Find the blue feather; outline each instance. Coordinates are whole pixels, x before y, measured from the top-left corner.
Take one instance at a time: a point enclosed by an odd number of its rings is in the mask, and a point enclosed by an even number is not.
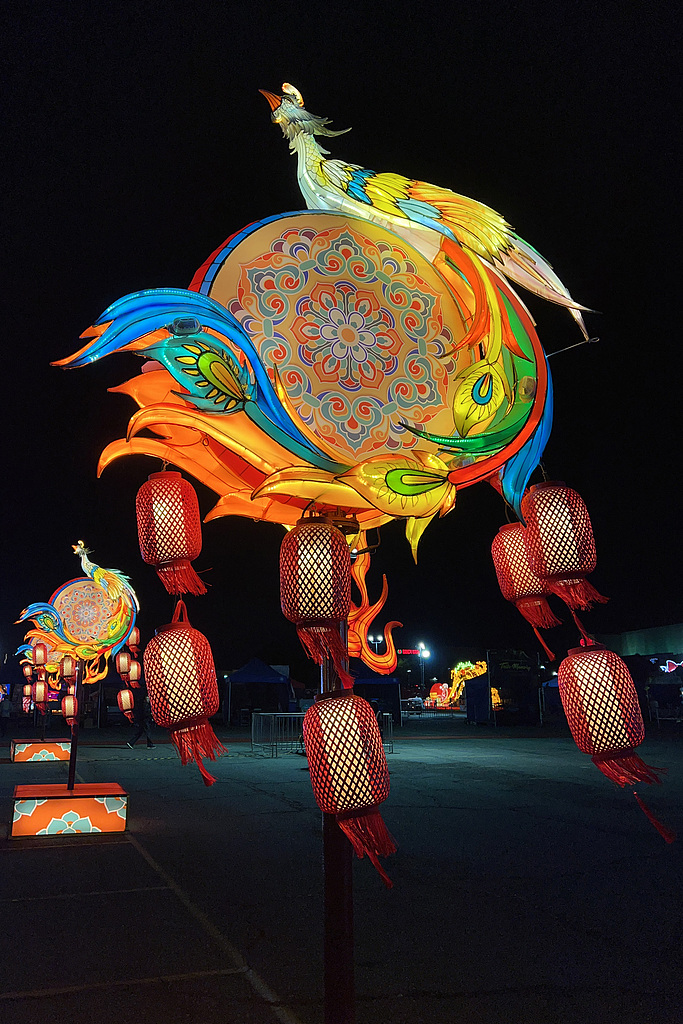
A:
[[[539,463],[551,432],[553,413],[553,392],[552,379],[546,358],[548,378],[547,394],[541,419],[530,439],[504,466],[499,473],[504,498],[514,509],[520,520],[524,522],[521,511],[521,500],[531,475]]]

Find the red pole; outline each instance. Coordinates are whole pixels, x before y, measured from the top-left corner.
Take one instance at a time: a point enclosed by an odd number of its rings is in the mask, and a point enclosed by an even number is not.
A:
[[[323,813],[324,923],[324,1024],[355,1024],[354,940],[353,923],[352,846],[338,825],[334,815]],[[330,659],[324,659],[321,670],[321,692],[327,692],[340,686]],[[346,638],[347,627],[345,623],[341,626],[342,638]]]

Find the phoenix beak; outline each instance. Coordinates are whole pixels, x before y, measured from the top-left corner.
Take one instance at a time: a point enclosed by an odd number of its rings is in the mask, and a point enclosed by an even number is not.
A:
[[[259,91],[266,99],[270,105],[271,111],[275,111],[279,107],[281,103],[281,97],[268,91],[259,89]]]

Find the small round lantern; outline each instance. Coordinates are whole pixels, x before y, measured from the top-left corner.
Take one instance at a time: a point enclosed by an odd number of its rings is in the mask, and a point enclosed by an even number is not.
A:
[[[77,698],[73,695],[68,695],[62,698],[61,706],[62,714],[71,728],[73,726],[78,714],[78,703]]]
[[[48,686],[47,681],[43,679],[39,679],[32,685],[32,698],[40,713],[40,714],[45,715],[47,710],[48,702]]]
[[[192,593],[197,595],[206,593],[206,587],[189,563],[200,554],[202,545],[200,512],[196,494],[191,484],[174,470],[151,474],[138,492],[136,499],[136,509],[141,556],[146,563],[154,566],[167,591],[172,594]]]
[[[514,604],[525,619],[531,624],[537,637],[551,659],[555,657],[548,649],[538,631],[542,628],[549,628],[559,625],[560,621],[553,613],[548,603],[547,596],[549,592],[546,584],[538,578],[529,565],[524,539],[524,527],[520,522],[501,526],[493,541],[491,551],[498,582],[504,598]]]
[[[45,665],[47,661],[47,646],[41,642],[37,642],[32,649],[32,655],[33,665],[37,667],[41,667]]]
[[[370,704],[361,697],[340,690],[319,697],[306,713],[303,724],[303,735],[315,800],[323,812],[335,815],[339,825],[351,842],[358,857],[368,856],[387,886],[391,888],[392,884],[377,858],[395,853],[396,845],[377,808],[389,796],[389,776],[378,724]]]
[[[596,563],[596,552],[591,522],[585,505],[578,493],[561,482],[545,482],[531,487],[522,499],[521,509],[526,525],[524,537],[530,567],[535,574],[574,611],[580,609],[587,610],[596,602],[604,603],[606,599],[584,578],[594,570]]]
[[[136,660],[131,660],[130,667],[128,673],[128,681],[134,689],[139,687],[142,671],[140,663]]]
[[[140,634],[137,626],[133,626],[128,636],[127,643],[128,647],[130,648],[134,655],[137,655],[137,650],[140,643]]]
[[[128,675],[130,668],[132,658],[130,652],[125,650],[121,650],[116,654],[115,663],[117,673],[123,677]]]
[[[207,786],[216,782],[201,762],[204,756],[214,761],[225,749],[215,735],[207,719],[219,710],[219,697],[215,669],[210,645],[204,636],[190,625],[183,600],[177,602],[172,622],[160,628],[144,650],[144,667],[153,718],[158,725],[168,730],[184,765],[191,760],[195,760]]]
[[[662,782],[659,776],[664,770],[647,765],[634,751],[644,738],[644,724],[634,684],[626,665],[618,656],[601,645],[591,644],[571,650],[558,669],[559,692],[572,735],[580,750],[589,755],[602,773],[621,787],[642,782],[649,784]],[[674,835],[656,820],[634,791],[637,801],[648,817],[668,842],[673,841]]]
[[[330,657],[343,686],[351,687],[354,681],[344,666],[348,652],[340,633],[341,624],[348,619],[351,601],[351,564],[349,547],[343,534],[327,519],[319,517],[302,518],[283,540],[280,552],[280,589],[282,610],[285,617],[296,625],[300,640],[311,658],[321,666],[324,657]]]
[[[59,673],[62,678],[66,680],[73,679],[76,674],[76,661],[74,657],[67,654],[60,661]]]
[[[27,679],[31,678],[33,674],[33,665],[27,662],[23,664],[22,669],[23,673]]]
[[[127,688],[119,691],[117,695],[117,703],[120,711],[132,722],[134,721],[134,696],[131,690]]]
[[[26,698],[32,698],[33,689],[32,685],[27,683],[23,688],[23,696]]]

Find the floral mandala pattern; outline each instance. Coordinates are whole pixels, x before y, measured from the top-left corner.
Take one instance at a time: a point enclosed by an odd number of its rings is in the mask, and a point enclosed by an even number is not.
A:
[[[400,427],[403,419],[424,425],[448,407],[449,380],[455,375],[454,336],[443,316],[441,296],[420,277],[410,255],[398,244],[371,240],[350,225],[317,232],[310,229],[289,229],[273,241],[269,250],[241,267],[237,296],[228,307],[251,336],[265,365],[276,368],[290,399],[307,425],[351,458],[367,457],[382,448],[397,452],[412,449],[418,440]]]

